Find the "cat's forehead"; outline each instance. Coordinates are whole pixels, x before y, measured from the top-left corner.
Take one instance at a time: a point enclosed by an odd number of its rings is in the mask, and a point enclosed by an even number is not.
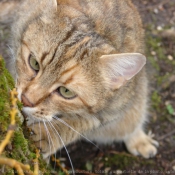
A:
[[[75,28],[69,20],[65,19],[60,19],[60,21],[54,20],[50,23],[43,23],[40,19],[32,22],[26,29],[23,36],[23,41],[27,46],[30,53],[34,54],[37,60],[41,66],[41,74],[42,79],[40,79],[44,85],[47,81],[57,81],[57,79],[62,76],[64,71],[68,75],[66,70],[72,70],[78,74],[82,74],[84,72],[87,76],[91,77],[92,71],[95,76],[97,70],[97,66],[98,59],[101,55],[101,53],[110,50],[105,45],[102,40],[93,33],[83,33],[83,31],[79,31],[75,29]],[[104,45],[105,47],[99,48]]]
[[[41,36],[37,41],[37,39],[33,40],[30,40],[29,37],[23,41],[23,47],[25,47],[28,51],[28,57],[32,52],[32,55],[34,55],[40,66],[40,70],[37,77],[38,83],[45,87],[49,87],[55,84],[58,86],[57,82],[66,85],[71,83],[84,82],[85,80],[85,73],[87,78],[88,74],[85,69],[83,69],[88,67],[84,65],[90,64],[89,63],[91,59],[82,60],[78,59],[83,56],[85,52],[84,52],[82,47],[81,49],[81,44],[88,41],[90,39],[85,37],[81,42],[74,44],[76,45],[69,46],[65,42],[61,43],[56,41],[52,42],[48,42],[45,38],[46,37]]]
[[[38,19],[33,21],[25,27],[25,29],[22,38],[24,40],[29,44],[32,43],[36,47],[40,45],[45,46],[48,48],[54,43],[57,43],[61,41],[62,35],[66,35],[67,31],[68,33],[70,29],[70,26],[66,25],[66,21],[64,20],[60,20],[58,23],[58,19],[56,19],[50,23],[43,23],[42,20]]]
[[[33,55],[35,55],[39,62],[40,60],[44,65],[48,65],[48,62],[59,66],[70,60],[74,58],[74,59],[78,60],[78,57],[84,57],[90,47],[90,46],[84,44],[86,44],[92,39],[91,36],[86,35],[79,31],[76,31],[74,28],[67,20],[63,19],[62,21],[57,21],[47,24],[44,23],[40,20],[34,22],[29,25],[28,26],[23,34],[22,43]],[[58,24],[55,23],[57,22]]]

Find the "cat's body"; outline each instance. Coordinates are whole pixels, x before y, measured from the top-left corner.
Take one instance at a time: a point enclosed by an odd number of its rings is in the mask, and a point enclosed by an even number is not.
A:
[[[129,151],[135,155],[139,154],[146,158],[152,157],[156,154],[157,150],[154,145],[159,144],[149,136],[144,133],[143,126],[147,118],[147,80],[144,66],[145,64],[144,49],[143,39],[144,35],[140,18],[136,9],[133,5],[130,0],[41,0],[27,0],[20,5],[17,20],[12,29],[14,38],[13,43],[13,49],[17,64],[17,81],[16,85],[19,93],[19,98],[24,103],[23,112],[29,119],[29,124],[35,133],[32,137],[36,143],[37,146],[41,148],[44,158],[54,153],[63,146],[75,141],[81,137],[87,137],[88,139],[102,143],[109,143],[113,141],[124,141]]]

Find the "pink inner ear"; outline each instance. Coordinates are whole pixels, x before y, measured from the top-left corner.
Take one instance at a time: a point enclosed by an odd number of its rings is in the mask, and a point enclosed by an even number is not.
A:
[[[108,82],[111,86],[112,89],[121,87],[126,81],[126,80],[130,80],[133,77],[142,69],[146,62],[146,59],[144,55],[137,53],[126,53],[122,54],[119,54],[105,55],[101,57],[103,64],[104,76],[111,82]]]
[[[125,84],[126,80],[125,78],[121,77],[115,77],[117,78],[113,78],[111,81],[111,85],[110,85],[112,89],[118,89]]]
[[[131,79],[133,77],[143,68],[144,64],[143,60],[139,59],[135,62],[135,65],[126,67],[123,72],[123,75],[126,79],[127,80]]]

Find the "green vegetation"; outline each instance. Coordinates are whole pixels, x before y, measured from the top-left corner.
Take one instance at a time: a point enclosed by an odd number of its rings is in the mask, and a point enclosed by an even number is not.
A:
[[[29,164],[31,165],[33,159],[36,158],[36,147],[31,143],[33,142],[25,138],[24,133],[26,133],[22,127],[22,125],[18,116],[16,118],[16,125],[13,129],[15,130],[13,137],[6,148],[3,152],[1,156],[14,159],[25,164]],[[8,71],[5,69],[5,65],[3,60],[1,56],[0,59],[0,134],[1,132],[0,139],[0,144],[5,137],[9,127],[10,121],[10,109],[11,104],[10,97],[10,93],[9,93],[14,87],[14,83],[12,78]],[[43,174],[47,175],[51,174],[50,171],[49,167],[46,165],[45,161],[42,160],[42,158],[39,158],[39,167],[40,171]],[[0,175],[2,171],[4,175],[12,175],[16,174],[14,169],[12,169],[6,166],[0,165]],[[21,107],[21,105],[19,102],[19,106]]]
[[[171,104],[168,104],[166,107],[169,114],[172,115],[175,113],[175,111]]]
[[[160,105],[162,101],[161,97],[158,93],[157,91],[154,91],[152,94],[151,98],[152,102],[152,107],[158,111],[160,111]]]
[[[133,157],[135,156],[119,153],[121,154],[115,154],[111,155],[104,159],[105,168],[106,167],[115,166],[113,165],[117,166],[117,169],[122,170],[126,169],[124,168],[130,166],[132,167],[133,163],[137,160],[137,157]]]
[[[10,75],[6,69],[4,69],[4,62],[0,56],[0,117],[0,133],[5,133],[8,127],[8,125],[10,122],[9,114],[10,108],[10,103],[9,90],[13,88],[14,86],[13,80]],[[0,137],[0,141],[1,141],[3,137]]]

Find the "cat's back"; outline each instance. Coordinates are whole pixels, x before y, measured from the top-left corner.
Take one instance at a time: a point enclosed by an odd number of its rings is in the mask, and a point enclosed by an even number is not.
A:
[[[141,20],[137,10],[130,0],[123,0],[125,1],[117,0],[73,0],[75,1],[69,0],[57,0],[58,4],[58,10],[62,11],[62,14],[72,19],[86,17],[86,20],[78,20],[82,22],[87,23],[87,31],[90,28],[96,32],[101,36],[107,39],[115,48],[119,53],[130,52],[135,52],[144,53],[143,39],[144,37]]]
[[[22,1],[20,0],[0,0],[0,23],[9,23],[13,21],[14,20],[14,16],[16,12],[17,13],[19,7]]]

